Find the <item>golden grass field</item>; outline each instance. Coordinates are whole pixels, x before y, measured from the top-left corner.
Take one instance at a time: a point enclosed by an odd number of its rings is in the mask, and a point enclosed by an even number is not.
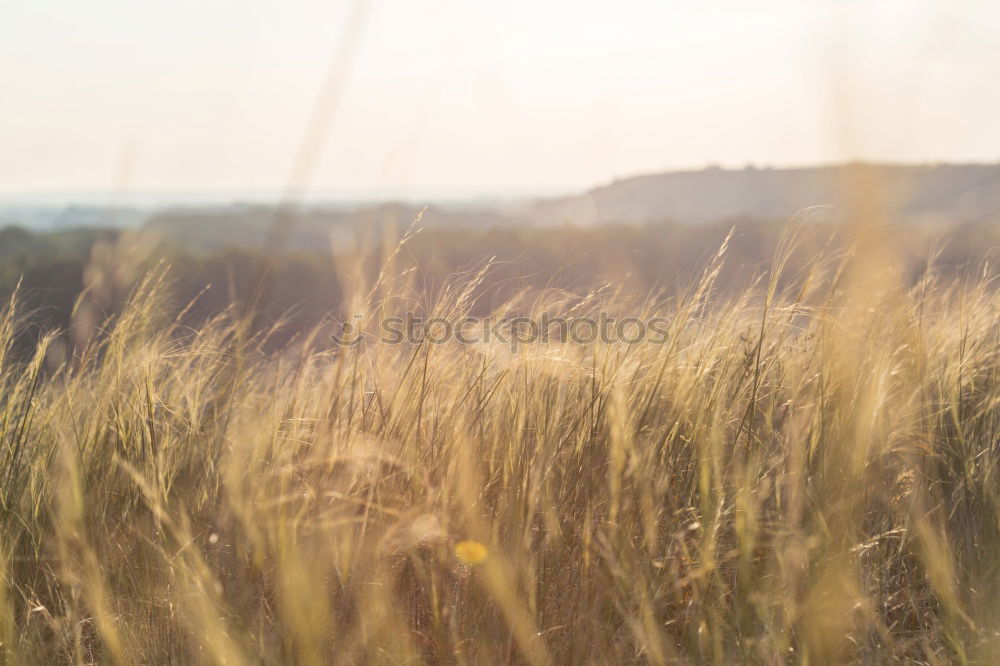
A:
[[[520,345],[443,343],[331,345],[326,327],[301,332],[277,352],[237,308],[195,328],[184,325],[170,296],[170,269],[155,269],[135,287],[124,311],[87,329],[44,337],[30,359],[9,351],[33,317],[11,302],[0,330],[0,499],[0,648],[5,663],[213,664],[454,663],[461,664],[998,663],[1000,653],[1000,305],[990,266],[958,276],[938,276],[931,265],[915,285],[903,284],[873,243],[812,260],[786,274],[796,244],[790,235],[767,273],[739,292],[715,288],[725,249],[689,285],[647,295],[609,286],[589,293],[527,290],[500,310],[575,315],[605,311],[669,320],[667,342]],[[389,259],[377,280],[352,285],[350,308],[372,321],[413,308],[456,321],[470,311],[474,290],[490,277],[490,267],[454,279],[432,302]]]

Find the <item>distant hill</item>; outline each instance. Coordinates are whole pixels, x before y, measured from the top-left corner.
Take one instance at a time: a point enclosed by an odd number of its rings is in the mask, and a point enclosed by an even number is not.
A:
[[[860,194],[874,200],[887,217],[897,220],[968,222],[1000,220],[1000,165],[939,165],[917,166],[854,163],[843,165],[793,169],[749,168],[738,170],[712,168],[639,176],[617,181],[576,196],[543,201],[523,212],[536,224],[577,224],[640,223],[669,220],[686,223],[704,223],[734,218],[784,219],[808,207],[828,205],[842,212],[850,212],[852,198]]]
[[[412,200],[405,202],[334,203],[306,202],[296,208],[290,246],[306,249],[330,246],[341,247],[358,233],[380,237],[383,227],[406,228],[421,213],[421,227],[510,228],[670,222],[695,225],[739,219],[782,221],[807,208],[829,206],[833,215],[848,216],[858,195],[875,202],[878,212],[894,222],[1000,223],[1000,164],[892,165],[855,163],[840,165],[804,168],[699,169],[629,177],[576,195],[557,198],[513,201],[482,200],[457,203]],[[126,228],[147,225],[184,244],[211,248],[260,245],[269,242],[271,226],[284,217],[271,203],[218,203],[120,208],[89,205],[0,205],[0,227],[13,224],[36,230],[55,230],[88,226]]]

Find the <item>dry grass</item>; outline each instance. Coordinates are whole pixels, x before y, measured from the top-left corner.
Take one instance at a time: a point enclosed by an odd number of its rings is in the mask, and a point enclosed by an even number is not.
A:
[[[689,289],[645,299],[603,290],[581,297],[551,292],[526,293],[510,310],[662,314],[671,320],[667,344],[527,344],[514,354],[502,345],[366,345],[331,351],[322,328],[302,335],[280,353],[264,353],[264,336],[248,336],[238,317],[223,316],[194,331],[177,324],[159,272],[142,282],[124,313],[66,353],[60,340],[48,337],[27,364],[0,355],[0,472],[2,479],[0,635],[4,660],[11,663],[680,663],[983,662],[1000,661],[1000,329],[1000,301],[988,279],[944,281],[930,273],[913,290],[892,286],[892,273],[864,252],[810,263],[810,274],[781,276],[787,244],[769,276],[740,294],[722,297],[713,287],[716,263]],[[420,303],[389,268],[374,285],[356,284],[355,308],[374,320]],[[489,272],[457,278],[430,310],[456,320],[469,309],[472,287]],[[0,349],[8,349],[24,322],[14,304],[3,321]]]

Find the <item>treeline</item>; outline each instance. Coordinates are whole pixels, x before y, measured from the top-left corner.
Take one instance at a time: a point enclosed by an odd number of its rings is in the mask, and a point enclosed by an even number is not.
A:
[[[0,230],[0,292],[4,301],[20,281],[22,300],[41,328],[69,329],[74,305],[82,293],[97,301],[102,312],[111,314],[122,304],[137,279],[153,266],[166,263],[178,309],[194,301],[187,316],[195,323],[238,303],[257,303],[261,325],[285,316],[289,332],[329,315],[342,316],[344,286],[372,280],[409,221],[380,225],[376,231],[331,224],[327,232],[337,238],[324,243],[318,219],[308,220],[306,240],[291,219],[282,234],[265,233],[261,217],[252,224],[253,234],[241,236],[233,219],[226,219],[215,228],[211,219],[182,226],[201,229],[197,234],[163,233],[163,220],[140,231],[83,228],[37,233],[13,226]],[[761,275],[770,264],[782,235],[789,232],[788,223],[737,220],[710,225],[667,224],[584,228],[482,228],[434,226],[419,230],[396,255],[394,271],[411,271],[413,283],[428,300],[456,273],[476,270],[489,260],[495,263],[480,291],[478,308],[484,310],[526,288],[555,287],[583,292],[605,283],[642,290],[671,290],[697,279],[709,259],[729,236],[727,259],[719,285],[739,288]],[[932,259],[940,271],[981,270],[991,250],[1000,246],[1000,229],[988,224],[967,224],[948,228],[910,226],[887,230],[881,241],[901,267],[903,281],[913,283]],[[798,248],[786,274],[793,280],[821,250],[847,250],[850,236],[842,226],[815,222],[797,230]]]

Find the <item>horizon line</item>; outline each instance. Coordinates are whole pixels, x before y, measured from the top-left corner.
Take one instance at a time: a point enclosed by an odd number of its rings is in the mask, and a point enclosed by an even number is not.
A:
[[[710,172],[777,171],[790,172],[861,166],[889,168],[987,167],[1000,165],[1000,161],[952,160],[903,161],[860,159],[789,164],[757,163],[751,160],[741,166],[708,162],[699,167],[682,167],[636,172],[587,186],[571,185],[514,186],[489,189],[479,186],[405,186],[358,188],[315,188],[301,193],[290,201],[281,187],[263,188],[150,188],[116,190],[66,187],[6,191],[0,190],[0,206],[13,207],[81,206],[87,207],[137,208],[192,205],[197,206],[302,204],[315,205],[329,204],[344,205],[385,204],[469,204],[479,202],[512,202],[582,195],[595,190],[631,180],[662,176]]]

